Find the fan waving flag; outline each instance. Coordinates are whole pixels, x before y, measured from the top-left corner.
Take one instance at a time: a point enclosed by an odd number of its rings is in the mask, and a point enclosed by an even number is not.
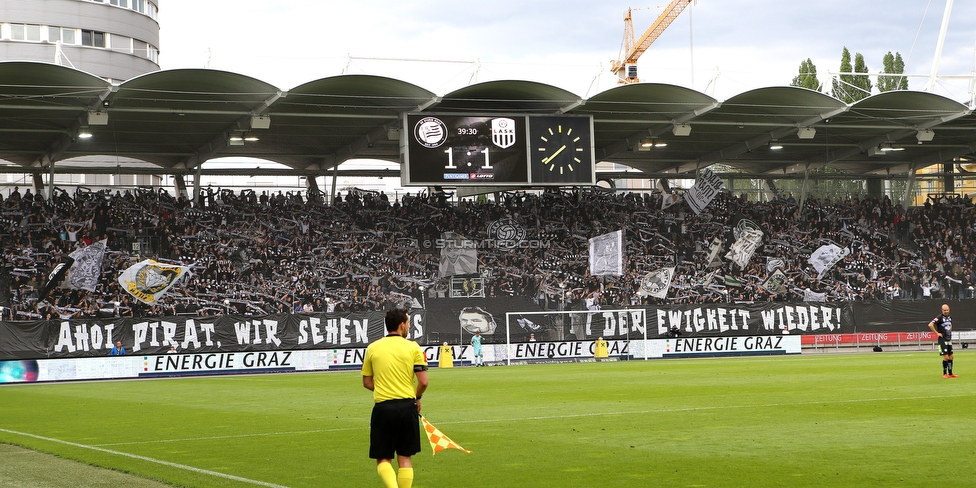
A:
[[[589,239],[589,264],[590,274],[594,276],[619,276],[623,275],[623,255],[624,251],[623,240],[623,231],[620,230]]]
[[[424,429],[433,451],[432,455],[435,455],[436,453],[446,449],[456,449],[470,454],[472,451],[465,449],[453,441],[445,435],[438,429],[431,424],[423,415],[421,417]]]
[[[118,279],[123,289],[139,301],[154,306],[160,298],[189,271],[189,267],[185,266],[171,265],[160,263],[153,260],[144,260],[128,268],[122,272]]]
[[[69,255],[74,259],[74,264],[70,267],[69,281],[75,288],[79,288],[94,292],[101,274],[101,269],[107,245],[107,239],[105,239],[75,251]]]
[[[61,263],[56,266],[50,273],[46,282],[41,287],[38,293],[38,302],[44,301],[50,293],[53,290],[59,286],[64,280],[70,268],[74,262],[74,259],[70,257],[63,257]]]

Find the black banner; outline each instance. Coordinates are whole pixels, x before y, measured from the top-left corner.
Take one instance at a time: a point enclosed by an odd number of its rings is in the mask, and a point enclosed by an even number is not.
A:
[[[901,300],[878,302],[855,302],[854,311],[854,321],[857,325],[857,332],[861,333],[882,332],[929,332],[928,323],[941,314],[941,306],[945,304],[949,305],[954,327],[958,329],[973,328],[973,322],[976,315],[976,300]]]
[[[528,342],[531,333],[540,341],[592,340],[602,336],[608,340],[643,339],[645,322],[647,338],[662,338],[674,333],[682,337],[793,334],[834,334],[868,332],[927,332],[927,323],[939,314],[942,303],[949,304],[958,324],[966,324],[976,313],[976,300],[929,300],[884,302],[719,304],[635,308],[626,310],[575,311],[569,314],[541,313],[541,307],[530,299],[514,297],[486,299],[426,299],[426,309],[412,310],[410,339],[423,344],[467,344],[474,331],[481,331],[485,344],[507,342],[506,313],[511,312],[510,339],[513,343]],[[162,354],[173,344],[181,353],[361,348],[384,335],[383,311],[346,314],[283,314],[253,317],[233,315],[205,317],[178,316],[148,319],[73,319],[69,320],[0,322],[0,360],[107,356],[115,341],[121,341],[129,354]]]
[[[173,344],[179,352],[207,353],[218,352],[323,349],[363,347],[385,335],[384,312],[368,312],[344,315],[314,314],[285,314],[251,317],[228,315],[209,317],[189,317],[177,316],[149,319],[107,319],[15,322],[0,322],[0,360],[106,356],[116,341],[121,341],[128,354],[163,354]],[[410,339],[425,342],[425,314],[421,309],[410,312],[411,324]]]

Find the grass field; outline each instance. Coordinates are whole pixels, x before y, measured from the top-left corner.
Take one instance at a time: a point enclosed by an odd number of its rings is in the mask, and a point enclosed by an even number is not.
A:
[[[956,354],[958,379],[943,379],[935,352],[641,361],[432,370],[423,408],[429,420],[473,455],[449,449],[432,458],[428,444],[415,459],[416,487],[677,487],[971,486],[976,465],[976,366],[971,353]],[[179,486],[381,487],[366,452],[371,398],[356,372],[343,372],[4,386],[0,390],[0,441]]]

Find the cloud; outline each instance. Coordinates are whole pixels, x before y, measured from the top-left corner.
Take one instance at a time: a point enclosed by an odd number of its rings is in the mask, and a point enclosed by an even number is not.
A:
[[[348,72],[396,77],[442,94],[466,85],[478,69],[476,80],[517,79],[545,82],[584,96],[595,85],[605,90],[617,84],[610,72],[610,60],[618,57],[624,30],[623,15],[631,2],[568,0],[469,2],[426,0],[410,2],[378,1],[363,2],[295,0],[283,3],[238,0],[230,10],[225,4],[209,2],[168,2],[160,8],[162,68],[209,67],[247,74],[285,89],[316,79]],[[901,0],[881,2],[853,2],[837,0],[798,3],[779,0],[702,0],[681,15],[638,61],[641,79],[705,89],[717,69],[719,90],[741,90],[789,83],[803,60],[812,58],[823,80],[839,67],[841,49],[862,53],[870,69],[879,70],[887,51],[902,53],[908,73],[923,75],[930,71],[944,4]],[[955,2],[939,73],[964,75],[973,71],[973,38],[969,23],[976,15],[975,2]],[[661,10],[633,10],[635,36],[639,37]],[[924,86],[922,77],[909,80],[913,88]]]

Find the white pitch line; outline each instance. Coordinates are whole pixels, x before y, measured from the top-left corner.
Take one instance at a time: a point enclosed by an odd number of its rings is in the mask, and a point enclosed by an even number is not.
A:
[[[198,473],[266,487],[271,488],[289,488],[287,486],[264,482],[195,467],[128,453],[62,440],[33,434],[0,428],[0,432],[3,432],[66,445],[140,460],[145,461]]]
[[[737,408],[773,408],[808,405],[860,403],[882,401],[896,401],[967,397],[973,395],[932,395],[934,396],[894,397],[842,400],[826,402],[820,401],[739,405],[726,405],[695,407],[653,409],[642,410],[555,415],[550,416],[514,417],[491,419],[480,419],[449,421],[438,421],[437,425],[449,425],[548,420],[608,416],[641,415],[653,413],[667,413],[732,409]],[[297,431],[286,431],[266,433],[258,433],[216,436],[136,441],[117,443],[96,444],[93,446],[109,446],[162,443],[256,437],[283,435],[298,435],[316,433],[366,430],[367,426],[355,428],[321,429]]]
[[[355,428],[320,429],[299,431],[287,431],[264,433],[257,433],[217,436],[196,437],[169,439],[158,439],[143,441],[135,441],[112,443],[92,444],[100,447],[109,446],[132,445],[162,443],[167,443],[189,441],[213,440],[239,438],[304,434],[363,430],[365,426]]]

